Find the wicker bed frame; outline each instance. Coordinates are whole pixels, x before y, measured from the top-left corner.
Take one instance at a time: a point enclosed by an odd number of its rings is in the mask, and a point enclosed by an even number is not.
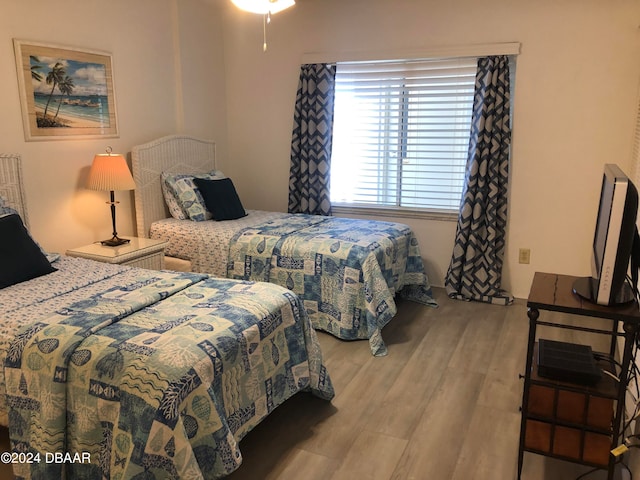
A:
[[[216,168],[216,151],[214,142],[184,135],[169,135],[145,144],[134,146],[131,153],[133,175],[136,185],[135,196],[135,205],[137,232],[138,237],[148,237],[151,224],[156,221],[171,217],[162,194],[160,177],[163,172],[186,173],[192,174],[208,172]]]
[[[28,213],[27,209],[26,198],[23,181],[21,156],[17,154],[0,154],[0,196],[7,200],[8,206],[14,208],[20,215],[25,226],[29,227]]]

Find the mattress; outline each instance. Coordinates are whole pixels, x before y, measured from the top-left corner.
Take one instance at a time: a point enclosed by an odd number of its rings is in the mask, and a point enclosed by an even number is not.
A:
[[[116,278],[119,284],[131,283],[139,276],[139,272],[129,267],[96,262],[90,262],[83,259],[62,256],[54,264],[58,270],[50,274],[11,286],[0,290],[0,309],[3,313],[3,320],[0,324],[0,364],[4,365],[10,340],[15,336],[19,329],[33,322],[35,318],[43,317],[69,304],[98,293],[111,286]],[[6,390],[4,368],[0,372],[0,424],[8,426],[7,406],[5,398]]]
[[[274,283],[294,291],[303,301],[314,328],[324,331],[344,340],[369,339],[372,355],[381,356],[388,353],[381,331],[397,312],[394,296],[399,295],[422,304],[436,306],[425,271],[417,239],[409,226],[400,223],[298,214],[252,211],[248,216],[232,221],[200,221],[166,219],[152,223],[151,237],[171,241],[168,254],[189,259],[193,265],[193,271],[206,272],[222,277]]]
[[[277,285],[216,278],[203,274],[148,270],[93,262],[85,259],[63,257],[56,262],[56,272],[0,290],[0,308],[4,309],[0,353],[4,365],[1,386],[4,423],[8,420],[12,451],[38,454],[42,460],[55,452],[80,453],[91,462],[73,463],[38,462],[14,464],[14,473],[21,478],[194,478],[222,478],[237,468],[243,459],[237,442],[279,405],[298,392],[307,391],[327,400],[334,396],[330,377],[323,365],[320,348],[300,298]]]
[[[249,227],[285,216],[285,213],[248,210],[247,216],[237,220],[216,222],[212,221],[200,222],[170,218],[163,219],[153,223],[150,229],[150,238],[167,241],[168,245],[165,250],[165,255],[191,261],[193,272],[202,272],[225,278],[227,274],[228,249],[231,240],[237,232]]]

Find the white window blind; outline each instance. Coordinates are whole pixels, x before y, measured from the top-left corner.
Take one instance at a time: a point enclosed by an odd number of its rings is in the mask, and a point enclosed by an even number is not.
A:
[[[468,150],[477,58],[457,58],[453,59],[337,63],[332,159],[331,164],[331,202],[336,205],[393,207],[451,211],[459,210]]]

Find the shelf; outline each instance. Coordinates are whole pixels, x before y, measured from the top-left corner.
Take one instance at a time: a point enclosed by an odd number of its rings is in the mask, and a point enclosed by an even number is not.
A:
[[[615,460],[610,451],[617,446],[623,424],[624,406],[627,376],[633,357],[632,347],[638,338],[640,327],[640,311],[637,303],[616,307],[605,307],[588,302],[574,293],[572,287],[578,277],[536,272],[527,302],[529,322],[529,333],[523,393],[520,443],[518,457],[518,479],[521,475],[525,451],[607,470],[607,480],[614,480]],[[596,366],[605,371],[596,384],[588,385],[551,379],[539,375],[537,363],[538,347],[536,331],[539,326],[580,331],[591,334],[603,335],[610,338],[611,351],[607,354],[597,353]],[[565,315],[549,319],[539,318],[541,311],[560,312],[578,316],[583,320],[567,322]],[[611,320],[611,328],[595,328],[586,324],[587,317]],[[620,354],[620,364],[611,360]],[[616,341],[621,336],[624,342]]]
[[[548,384],[560,389],[575,391],[586,392],[591,395],[617,399],[619,394],[617,383],[612,377],[603,373],[601,378],[595,385],[586,385],[551,379],[539,375],[537,362],[538,354],[538,342],[534,344],[532,368],[530,377],[531,383],[542,384]],[[617,376],[614,368],[612,362],[604,360],[596,360],[596,364],[601,370],[605,370]],[[606,355],[606,354],[598,352],[593,352],[599,355]]]
[[[605,373],[595,385],[587,385],[550,379],[539,375],[537,363],[538,343],[534,342],[533,355],[527,406],[525,429],[524,449],[536,453],[603,468],[608,465],[612,436],[612,422],[614,418],[614,401],[619,397],[616,381]],[[597,359],[596,364],[600,368],[615,374],[612,362]]]
[[[596,467],[607,468],[609,461],[612,436],[567,427],[557,424],[542,422],[527,418],[526,423],[526,428],[524,444],[524,450],[543,455]]]
[[[572,314],[640,324],[640,311],[636,302],[625,305],[612,307],[599,305],[586,300],[574,293],[572,289],[577,277],[548,273],[535,272],[534,278],[527,302],[527,307],[542,310],[562,312]]]

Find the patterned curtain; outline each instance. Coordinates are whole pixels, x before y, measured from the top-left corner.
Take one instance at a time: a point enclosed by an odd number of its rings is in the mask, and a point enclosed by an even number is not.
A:
[[[301,213],[325,215],[331,215],[331,207],[329,193],[330,162],[332,146],[332,132],[336,66],[328,64],[302,64],[296,100],[291,148],[288,209],[289,213]]]
[[[500,288],[505,244],[505,233],[507,218],[507,188],[511,132],[510,123],[510,78],[508,57],[504,56],[479,58],[476,79],[469,152],[466,170],[466,178],[462,198],[453,253],[445,281],[446,292],[452,298],[502,304],[506,305],[512,303],[514,297]]]

